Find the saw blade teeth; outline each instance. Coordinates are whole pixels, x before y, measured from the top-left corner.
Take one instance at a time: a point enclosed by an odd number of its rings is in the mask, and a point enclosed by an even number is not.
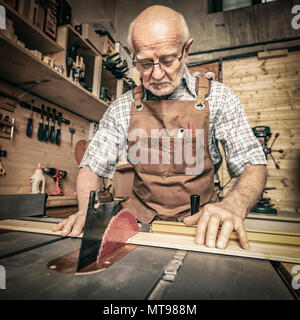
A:
[[[107,255],[113,243],[118,247],[124,245],[125,238],[122,241],[122,226],[120,229],[120,225],[117,229],[118,224],[124,223],[125,230],[129,225],[129,229],[132,235],[140,231],[137,224],[137,220],[134,213],[131,209],[127,208],[123,208],[123,209],[119,211],[116,215],[112,217],[103,235],[99,251],[98,252],[98,258],[102,258],[102,255]],[[113,229],[119,230],[118,231],[117,243],[115,236],[117,231],[110,231]],[[119,236],[119,231],[121,233]],[[136,227],[135,225],[136,222]]]

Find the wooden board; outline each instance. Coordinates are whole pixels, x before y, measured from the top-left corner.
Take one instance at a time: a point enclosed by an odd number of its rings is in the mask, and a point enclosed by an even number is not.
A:
[[[32,221],[19,220],[11,219],[6,219],[8,220],[4,220],[0,221],[0,229],[2,229],[20,231],[37,233],[53,235],[57,235],[60,236],[62,232],[58,231],[56,232],[52,231],[52,228],[56,225],[55,223],[51,223]],[[82,233],[76,237],[78,238],[82,238]]]
[[[204,245],[195,244],[193,237],[168,234],[152,233],[146,233],[140,232],[128,240],[127,243],[141,245],[176,249],[210,253],[253,258],[261,259],[296,263],[300,263],[300,253],[299,246],[285,245],[250,242],[251,250],[245,250],[241,248],[238,241],[234,240],[230,240],[226,249],[209,248]]]
[[[296,233],[275,231],[259,230],[247,229],[247,237],[250,242],[260,242],[281,244],[296,245],[300,246],[300,240],[300,234]],[[162,221],[153,221],[151,228],[153,233],[161,233],[177,235],[191,236],[195,236],[196,232],[196,225],[191,226],[187,226],[183,223],[178,222]],[[238,240],[238,236],[235,231],[231,233],[230,239]],[[299,252],[300,248],[299,246]]]

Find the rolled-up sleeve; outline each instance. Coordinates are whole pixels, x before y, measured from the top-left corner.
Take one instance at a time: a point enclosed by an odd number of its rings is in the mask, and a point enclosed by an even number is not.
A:
[[[221,142],[225,153],[227,169],[229,174],[232,178],[240,176],[246,167],[253,165],[266,165],[266,159],[261,145],[253,133],[245,112],[237,96],[228,86],[224,97],[224,101],[222,107],[220,110],[215,129],[216,138]]]
[[[103,116],[99,123],[99,129],[91,140],[82,160],[79,167],[89,167],[91,171],[95,173],[99,176],[111,179],[113,178],[115,168],[124,147],[124,135],[123,130],[120,130],[121,127],[116,116],[116,104],[112,103],[108,109]]]

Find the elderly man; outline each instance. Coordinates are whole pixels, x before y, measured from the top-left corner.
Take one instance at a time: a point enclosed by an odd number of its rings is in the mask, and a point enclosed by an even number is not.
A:
[[[263,189],[266,179],[266,161],[261,146],[253,134],[243,109],[236,95],[224,84],[204,79],[197,79],[190,74],[186,66],[189,50],[193,40],[189,38],[189,31],[182,15],[165,6],[151,6],[138,15],[129,27],[128,44],[134,55],[134,63],[140,73],[142,86],[126,93],[112,103],[101,120],[98,131],[90,143],[81,163],[77,183],[79,211],[56,226],[54,230],[62,230],[62,235],[76,236],[83,230],[90,191],[98,188],[99,177],[112,178],[115,166],[122,152],[122,141],[126,141],[126,148],[129,162],[133,164],[135,174],[132,196],[124,205],[134,210],[138,221],[149,223],[156,218],[181,221],[188,225],[197,224],[195,242],[209,247],[226,248],[232,230],[236,230],[242,248],[250,249],[243,221],[249,211],[256,202]],[[236,184],[222,201],[218,201],[214,191],[213,178],[222,161],[217,142],[220,141],[225,151],[227,167],[231,177],[238,177]],[[198,164],[199,170],[193,171],[189,161],[182,163],[173,150],[188,150],[177,144],[182,128],[191,130],[183,130],[184,138],[186,133],[191,133],[190,142],[193,152],[197,153],[199,141],[203,151],[196,155],[202,162]],[[190,216],[189,202],[190,194],[199,194],[201,202],[200,211]],[[152,135],[153,130],[161,133],[164,129],[174,146],[165,148],[161,138]],[[134,156],[141,155],[144,148],[150,148],[152,162],[135,161]],[[142,130],[138,152],[130,152],[136,145],[130,133]],[[164,149],[168,161],[160,160],[160,148]],[[148,141],[151,134],[152,141]]]

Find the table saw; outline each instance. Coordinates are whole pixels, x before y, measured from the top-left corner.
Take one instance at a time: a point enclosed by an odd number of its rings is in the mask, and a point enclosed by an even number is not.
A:
[[[0,234],[0,264],[6,269],[6,290],[0,290],[0,299],[66,299],[133,300],[187,300],[240,299],[278,299],[291,300],[299,298],[299,290],[291,289],[291,279],[284,263],[274,262],[267,260],[177,249],[138,245],[123,257],[102,271],[86,274],[67,274],[58,272],[49,268],[49,262],[80,248],[81,238],[65,238],[60,236],[20,231],[2,230]],[[46,217],[28,218],[23,221],[33,220],[42,223],[57,223],[61,219]]]

